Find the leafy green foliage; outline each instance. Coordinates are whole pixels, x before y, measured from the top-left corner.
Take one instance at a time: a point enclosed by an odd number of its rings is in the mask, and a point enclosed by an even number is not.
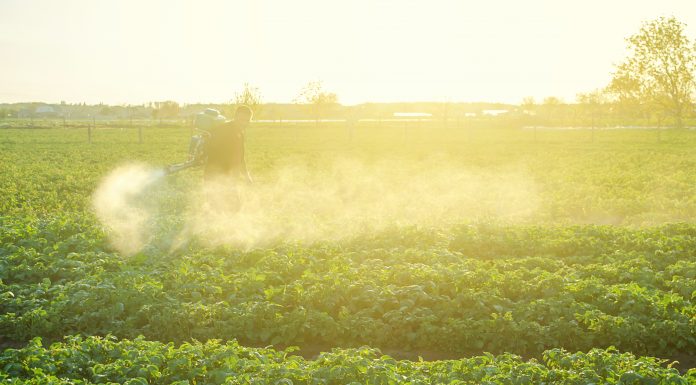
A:
[[[216,340],[188,343],[178,346],[139,339],[118,341],[113,338],[92,338],[70,337],[64,342],[45,347],[39,338],[33,339],[27,347],[20,349],[7,349],[0,357],[0,379],[9,384],[31,383],[80,384],[120,383],[125,384],[407,384],[526,384],[533,383],[598,384],[696,384],[696,373],[692,371],[682,376],[676,369],[662,366],[663,361],[652,358],[639,358],[627,353],[620,353],[614,349],[594,349],[586,353],[569,353],[560,349],[548,350],[541,361],[524,361],[518,356],[510,354],[495,356],[488,354],[465,359],[431,362],[398,361],[371,348],[335,349],[329,353],[322,353],[316,360],[308,361],[293,355],[291,349],[283,351],[242,347],[233,340],[223,344]]]
[[[400,229],[394,230],[413,240],[417,249],[390,232],[346,242],[319,243],[312,246],[286,245],[244,252],[230,248],[206,249],[174,256],[164,253],[125,259],[99,249],[98,237],[62,236],[66,240],[52,244],[24,244],[18,240],[28,233],[41,234],[46,229],[30,227],[0,234],[6,241],[0,249],[3,256],[0,331],[17,342],[39,336],[57,339],[67,334],[81,333],[131,338],[141,335],[154,340],[183,342],[193,339],[234,338],[248,344],[332,344],[340,346],[372,345],[385,348],[426,349],[461,354],[485,351],[536,355],[555,346],[577,351],[613,345],[635,353],[667,356],[696,350],[696,279],[696,262],[688,258],[696,247],[696,227],[677,224],[639,230],[602,226],[557,227],[484,225],[464,226],[449,233]]]
[[[666,133],[660,145],[648,142],[644,133],[601,133],[590,149],[578,144],[576,133],[548,134],[541,144],[515,142],[517,131],[505,131],[515,139],[496,141],[501,132],[474,132],[467,148],[454,131],[439,136],[414,130],[397,151],[385,130],[356,134],[357,150],[335,139],[340,130],[313,131],[305,126],[288,133],[256,126],[250,130],[250,165],[262,175],[285,157],[300,157],[310,168],[339,153],[369,160],[380,154],[422,158],[439,148],[463,166],[500,171],[513,163],[527,168],[540,189],[541,209],[529,224],[480,220],[444,228],[396,227],[372,234],[355,234],[342,240],[305,244],[286,242],[246,251],[230,247],[209,248],[195,242],[176,254],[155,239],[142,253],[126,258],[109,246],[105,232],[89,210],[90,195],[100,178],[114,165],[135,158],[161,164],[183,159],[188,132],[165,129],[146,133],[144,145],[132,145],[119,130],[96,132],[94,144],[88,148],[77,130],[34,131],[0,130],[0,195],[0,335],[4,344],[27,345],[21,349],[5,349],[0,360],[0,378],[6,383],[279,383],[416,383],[580,383],[694,383],[694,373],[681,376],[655,359],[632,356],[678,357],[696,352],[696,224],[694,139],[685,132]],[[391,350],[444,352],[451,356],[475,356],[469,359],[428,363],[396,361],[362,345]],[[161,205],[170,212],[182,212],[186,188],[199,177],[192,173],[169,178]],[[352,347],[323,354],[315,361],[306,361],[282,351],[246,348],[238,345]],[[158,225],[165,236],[179,224],[162,220]],[[49,343],[62,340],[66,341],[43,348],[38,337]],[[524,361],[509,352],[539,360]]]

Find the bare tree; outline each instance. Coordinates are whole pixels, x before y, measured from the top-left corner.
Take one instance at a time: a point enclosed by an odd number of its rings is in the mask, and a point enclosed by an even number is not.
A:
[[[596,90],[586,93],[581,93],[577,95],[577,101],[579,110],[581,117],[590,119],[592,129],[594,129],[601,114],[602,108],[607,103],[606,95],[603,90]]]
[[[315,119],[316,125],[318,125],[319,120],[324,114],[326,107],[337,103],[338,99],[335,93],[328,92],[323,89],[323,85],[321,81],[311,81],[301,91],[299,95],[296,99],[296,102],[309,104],[312,108],[312,113]]]
[[[256,116],[261,111],[262,103],[262,97],[259,88],[252,86],[248,83],[244,83],[244,87],[242,91],[235,94],[235,96],[233,100],[235,105],[245,105],[251,108],[254,115]]]
[[[540,111],[542,112],[546,119],[553,124],[559,119],[560,115],[561,109],[563,102],[560,98],[553,96],[549,96],[544,99],[543,103],[540,107]]]
[[[153,118],[160,118],[158,119],[167,118],[172,118],[178,116],[180,111],[180,107],[178,103],[174,101],[163,101],[161,102],[153,102],[151,105],[153,109],[152,112]]]
[[[530,96],[526,97],[524,97],[522,101],[521,106],[523,113],[530,115],[534,115],[536,108],[536,103],[534,98]]]

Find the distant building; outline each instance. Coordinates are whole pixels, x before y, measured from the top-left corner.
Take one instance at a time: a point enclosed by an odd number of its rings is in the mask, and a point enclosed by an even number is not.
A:
[[[42,105],[44,106],[39,106],[35,109],[35,113],[40,116],[47,115],[52,115],[56,114],[56,113],[55,109],[51,106],[47,105]]]
[[[503,109],[490,109],[486,110],[483,110],[482,113],[483,116],[498,116],[509,113],[509,110]]]
[[[418,112],[394,112],[392,117],[401,118],[428,118],[432,117],[432,114],[428,113]]]
[[[55,107],[48,105],[41,105],[34,108],[30,107],[22,108],[18,111],[18,118],[43,118],[56,117],[60,114]]]

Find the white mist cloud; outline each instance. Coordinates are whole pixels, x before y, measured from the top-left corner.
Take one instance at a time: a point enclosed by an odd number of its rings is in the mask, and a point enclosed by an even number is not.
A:
[[[413,225],[440,226],[486,218],[506,220],[518,220],[530,217],[536,210],[539,204],[536,187],[530,178],[519,172],[503,172],[499,173],[461,169],[442,161],[429,161],[425,163],[386,161],[373,165],[368,165],[355,161],[343,160],[335,162],[322,171],[314,171],[301,166],[287,166],[276,171],[265,183],[238,186],[236,193],[231,180],[221,180],[204,186],[199,193],[202,198],[193,201],[204,203],[192,204],[187,232],[211,244],[228,244],[248,248],[282,240],[301,241],[335,240],[382,230],[388,227]]]
[[[152,216],[152,212],[142,200],[144,190],[165,175],[161,170],[154,170],[142,164],[132,164],[119,167],[106,176],[93,194],[93,207],[98,218],[108,229],[111,243],[116,249],[124,254],[129,255],[136,253],[143,247],[150,236],[147,226]]]
[[[211,246],[228,245],[248,249],[275,242],[292,241],[306,242],[344,239],[394,226],[446,226],[451,224],[484,219],[515,221],[529,218],[536,212],[539,202],[536,186],[529,177],[520,171],[498,172],[462,169],[443,159],[419,162],[385,161],[370,165],[352,160],[337,160],[319,170],[300,165],[282,167],[267,175],[264,181],[249,185],[223,178],[177,193],[189,200],[186,212],[167,212],[160,206],[141,198],[148,189],[152,199],[165,191],[156,182],[163,174],[140,165],[122,166],[107,176],[94,194],[94,206],[98,217],[110,231],[110,239],[116,249],[127,255],[140,251],[150,240],[161,238],[174,250],[194,239]],[[152,218],[184,215],[183,227],[176,236],[157,232]]]

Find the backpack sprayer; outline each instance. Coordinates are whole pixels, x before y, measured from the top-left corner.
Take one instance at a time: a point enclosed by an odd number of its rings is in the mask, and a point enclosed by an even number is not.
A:
[[[194,127],[199,133],[192,136],[189,145],[189,152],[188,160],[182,163],[168,165],[164,169],[165,174],[169,175],[192,167],[196,167],[205,164],[207,157],[208,140],[211,134],[209,130],[225,122],[226,118],[217,110],[208,108],[202,112],[197,114],[194,121]]]

